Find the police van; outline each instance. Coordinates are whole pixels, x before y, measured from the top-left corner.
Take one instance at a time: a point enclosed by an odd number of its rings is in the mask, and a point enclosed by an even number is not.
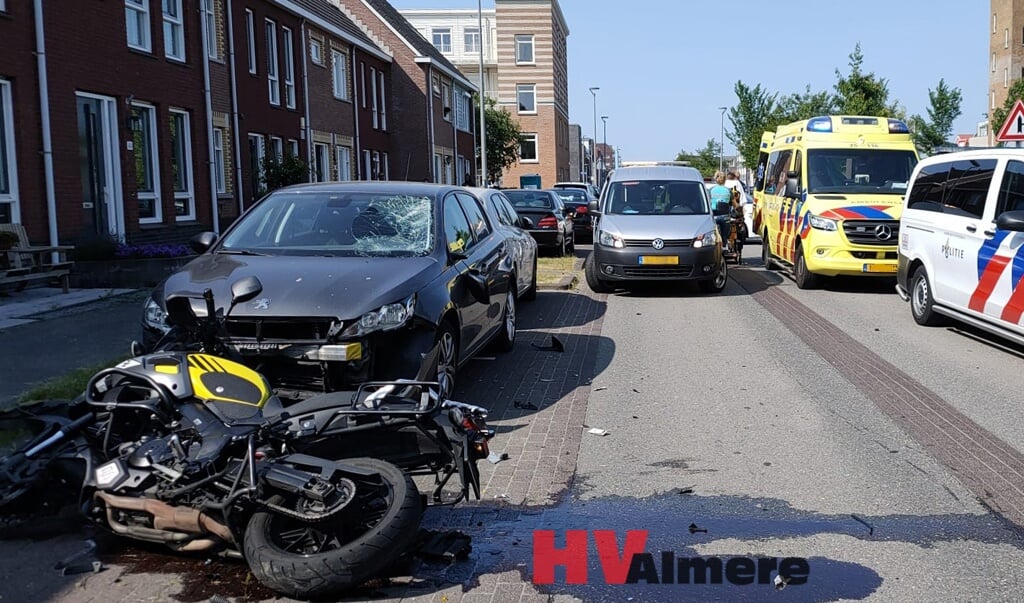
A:
[[[905,201],[900,228],[897,291],[904,301],[909,301],[913,318],[921,325],[937,325],[951,317],[1024,345],[1024,328],[1020,325],[1024,310],[1024,168],[1024,149],[988,149],[953,153],[924,159],[915,169]]]
[[[815,288],[823,277],[843,275],[895,276],[897,269],[897,235],[903,196],[918,157],[906,123],[896,119],[867,116],[820,116],[778,127],[772,138],[761,184],[760,230],[762,237],[762,257],[766,268],[775,269],[780,266],[791,269],[798,288]]]

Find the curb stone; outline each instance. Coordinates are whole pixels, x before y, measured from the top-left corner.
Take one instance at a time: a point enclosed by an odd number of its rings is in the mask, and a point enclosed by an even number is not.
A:
[[[538,290],[570,290],[575,288],[580,281],[580,275],[586,258],[577,257],[574,264],[572,272],[562,277],[557,284],[543,284],[537,286]]]

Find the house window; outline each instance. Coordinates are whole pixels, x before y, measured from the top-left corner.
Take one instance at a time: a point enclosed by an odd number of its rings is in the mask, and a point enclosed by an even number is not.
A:
[[[310,57],[313,62],[320,65],[323,65],[323,61],[322,44],[320,40],[314,39],[310,39]]]
[[[296,92],[294,62],[294,51],[292,30],[286,27],[282,27],[282,37],[284,49],[284,76],[285,100],[287,108],[292,109],[296,108]]]
[[[351,148],[344,146],[336,146],[336,159],[337,174],[336,179],[339,181],[348,181],[352,179]]]
[[[996,57],[995,53],[992,53],[991,58],[991,71],[994,73],[996,70]]]
[[[1009,29],[1007,28],[1004,33],[1004,48],[1008,48],[1009,46]]]
[[[373,180],[380,180],[381,178],[380,153],[377,151],[372,151],[372,170],[371,172]]]
[[[214,128],[214,162],[215,168],[217,193],[222,194],[226,193],[226,168],[224,150],[224,130],[221,128]]]
[[[275,136],[270,136],[270,151],[274,161],[280,163],[284,157],[284,146],[283,139]]]
[[[538,135],[535,133],[522,133],[520,140],[520,162],[525,163],[534,162],[538,162]]]
[[[442,86],[442,94],[443,110],[442,114],[445,121],[453,121],[452,112],[451,87],[445,82]]]
[[[203,4],[202,8],[205,20],[207,31],[208,50],[207,48],[208,58],[216,60],[219,59],[217,39],[216,16],[214,2],[217,0],[203,0]]]
[[[380,107],[379,111],[380,117],[380,130],[387,130],[386,108],[384,71],[378,71],[378,87],[380,98]]]
[[[441,96],[441,91],[439,75],[433,74],[431,78],[432,91],[435,96]]]
[[[481,51],[480,35],[480,31],[478,27],[466,27],[464,30],[464,49],[466,53],[477,53]]]
[[[463,91],[458,91],[456,94],[456,125],[460,130],[469,131],[469,109],[470,99],[467,93]]]
[[[11,84],[5,80],[0,80],[0,223],[7,223],[19,220],[17,180],[16,175],[14,136],[13,127],[13,107],[11,91]]]
[[[997,14],[993,13],[992,18],[992,34],[996,34],[997,28],[997,24],[996,15]]]
[[[516,64],[534,64],[534,35],[521,34],[515,36]]]
[[[390,180],[389,156],[387,152],[381,152],[381,180]]]
[[[442,155],[434,153],[434,183],[441,183],[442,173]]]
[[[432,37],[433,45],[442,53],[451,53],[451,28],[434,28],[432,31]]]
[[[196,218],[193,194],[190,121],[188,113],[180,110],[170,110],[170,126],[172,157],[171,165],[176,219],[181,220],[192,220]]]
[[[6,0],[0,0],[0,12],[6,12],[7,10],[6,4]]]
[[[447,155],[444,158],[444,162],[445,166],[444,171],[444,184],[454,184],[453,177],[452,157]]]
[[[140,223],[158,223],[162,221],[162,213],[159,195],[160,190],[159,177],[159,154],[156,137],[156,115],[154,106],[132,103],[131,110],[132,145],[134,158],[136,194],[138,202]]]
[[[278,65],[277,38],[276,23],[270,20],[266,20],[267,54],[267,67],[269,98],[269,102],[273,105],[281,105]]]
[[[163,28],[165,52],[166,57],[180,61],[185,61],[184,32],[182,9],[182,0],[163,0]]]
[[[368,150],[363,150],[363,167],[362,180],[371,180],[371,152]]]
[[[329,175],[329,153],[327,144],[319,143],[314,143],[314,163],[313,161],[314,174],[313,172],[314,182],[324,182],[328,181]]]
[[[346,54],[332,49],[333,91],[335,97],[342,100],[348,100]]]
[[[300,153],[299,142],[294,139],[288,139],[288,146],[289,156],[293,158],[300,158]]]
[[[1004,88],[1008,87],[1009,83],[1009,81],[1008,68],[1004,68]]]
[[[253,74],[257,74],[254,16],[252,10],[245,9],[248,58],[249,73]]]
[[[360,65],[360,84],[362,100],[362,106],[365,110],[367,107],[366,81],[365,74],[365,63],[361,62]]]
[[[149,0],[125,0],[126,13],[127,43],[129,47],[147,52],[151,51],[151,42],[149,12]]]
[[[517,91],[518,113],[536,113],[536,84],[517,84]]]
[[[371,90],[372,116],[372,127],[376,130],[379,126],[378,117],[378,91],[377,84],[376,71],[372,66],[370,70]]]

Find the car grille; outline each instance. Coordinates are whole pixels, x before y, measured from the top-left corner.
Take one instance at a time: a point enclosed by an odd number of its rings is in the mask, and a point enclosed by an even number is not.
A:
[[[302,341],[325,341],[333,319],[263,318],[258,319],[244,318],[228,318],[226,328],[229,336],[234,339],[273,340]]]
[[[693,265],[680,265],[676,266],[626,266],[622,268],[623,274],[628,277],[641,278],[678,278],[689,277],[693,270]]]
[[[896,246],[898,238],[899,220],[846,220],[842,222],[844,234],[851,244],[885,246]],[[880,240],[876,235],[876,228],[887,225],[891,234],[886,240]]]
[[[691,239],[662,239],[664,242],[664,247],[691,247],[693,240]],[[652,247],[652,243],[653,239],[625,239],[624,242],[625,247]]]

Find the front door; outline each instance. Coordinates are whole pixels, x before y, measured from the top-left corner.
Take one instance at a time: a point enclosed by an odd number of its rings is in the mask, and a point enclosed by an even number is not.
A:
[[[80,170],[82,189],[82,207],[91,219],[92,229],[97,235],[108,235],[118,240],[124,240],[124,223],[121,196],[119,161],[116,131],[116,105],[114,99],[80,92],[77,96],[77,117],[79,140]]]

